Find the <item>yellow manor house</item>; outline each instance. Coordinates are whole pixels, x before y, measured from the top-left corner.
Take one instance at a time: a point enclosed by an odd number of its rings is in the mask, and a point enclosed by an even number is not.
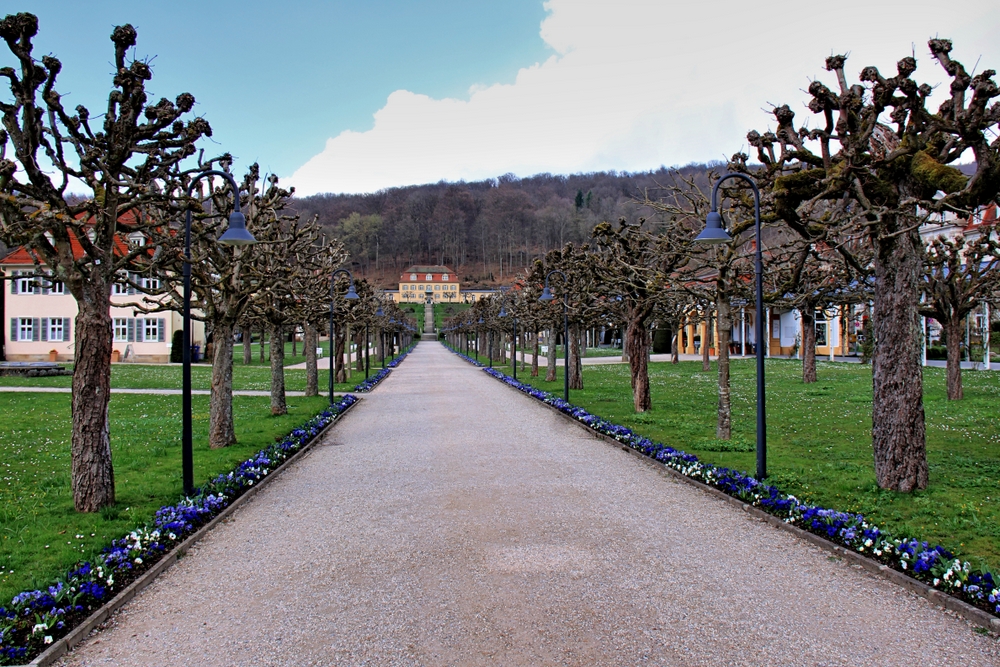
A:
[[[446,266],[412,266],[400,276],[399,289],[395,293],[389,292],[396,302],[430,302],[439,303],[460,302],[462,298],[458,276]]]

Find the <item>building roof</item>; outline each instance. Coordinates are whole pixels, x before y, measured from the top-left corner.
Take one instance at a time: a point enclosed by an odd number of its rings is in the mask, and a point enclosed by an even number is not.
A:
[[[443,273],[452,274],[454,273],[449,267],[441,265],[414,265],[407,269],[404,273]]]

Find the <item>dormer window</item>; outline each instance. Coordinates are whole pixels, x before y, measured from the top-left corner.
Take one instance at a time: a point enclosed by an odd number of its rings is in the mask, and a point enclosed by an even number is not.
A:
[[[445,273],[446,274],[442,274],[442,280],[444,281],[448,281],[449,279],[449,274]]]
[[[425,279],[427,281],[432,281],[433,279],[433,275],[429,273],[427,273]]]
[[[128,241],[129,247],[134,249],[140,247],[144,244],[146,239],[144,235],[140,233],[134,233],[128,236]]]
[[[417,274],[413,273],[411,274],[410,275],[410,280],[412,281],[416,281],[417,279]]]

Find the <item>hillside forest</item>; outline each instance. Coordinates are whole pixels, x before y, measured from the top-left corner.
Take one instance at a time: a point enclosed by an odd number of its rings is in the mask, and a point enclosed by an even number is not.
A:
[[[345,244],[354,273],[389,287],[410,264],[445,264],[457,271],[463,283],[489,285],[505,283],[529,268],[534,260],[570,242],[587,243],[596,224],[625,218],[631,223],[644,216],[655,226],[656,214],[642,203],[645,197],[655,200],[665,187],[679,178],[694,178],[699,185],[707,187],[709,171],[722,165],[697,164],[641,173],[603,172],[565,176],[542,174],[520,179],[512,175],[476,182],[441,183],[385,189],[371,194],[332,195],[325,194],[293,199],[293,206],[305,219],[316,215],[325,232]]]

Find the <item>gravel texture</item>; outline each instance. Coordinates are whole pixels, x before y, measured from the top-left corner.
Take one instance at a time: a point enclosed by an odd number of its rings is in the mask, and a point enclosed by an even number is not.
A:
[[[425,342],[330,433],[326,442],[278,478],[68,656],[60,665],[707,665],[950,665],[1000,665],[1000,643],[930,603],[678,481],[578,428],[450,354],[437,343]]]

